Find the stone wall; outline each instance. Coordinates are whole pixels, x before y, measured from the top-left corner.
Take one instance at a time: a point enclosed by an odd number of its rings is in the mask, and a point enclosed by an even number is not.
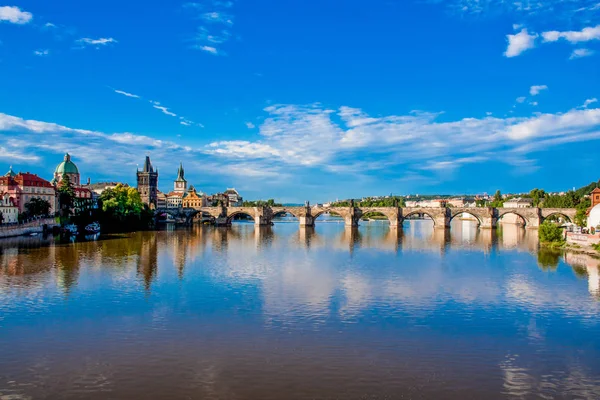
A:
[[[52,217],[47,219],[42,219],[28,223],[24,224],[5,226],[0,226],[0,238],[5,238],[17,236],[28,235],[32,233],[43,233],[44,225],[47,225],[49,229],[56,225],[55,221]]]
[[[566,239],[568,244],[576,244],[584,246],[591,246],[589,245],[600,243],[600,233],[593,234],[589,234],[577,233],[567,232]]]

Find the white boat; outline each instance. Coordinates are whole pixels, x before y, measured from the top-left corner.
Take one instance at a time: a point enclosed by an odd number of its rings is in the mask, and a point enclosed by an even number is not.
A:
[[[96,233],[100,232],[100,224],[97,222],[93,222],[95,223],[90,224],[85,227],[85,231],[88,233]]]
[[[78,229],[76,225],[74,224],[67,224],[69,225],[65,225],[64,228],[65,233],[68,233],[72,235],[77,235],[78,231]]]

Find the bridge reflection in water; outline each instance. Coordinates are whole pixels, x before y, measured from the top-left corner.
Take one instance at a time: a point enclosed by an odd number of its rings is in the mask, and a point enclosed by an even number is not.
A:
[[[26,275],[39,272],[48,272],[57,267],[57,283],[67,290],[76,283],[80,264],[85,263],[100,266],[114,261],[118,267],[129,265],[135,260],[135,269],[149,291],[156,276],[159,262],[158,253],[170,247],[171,262],[177,269],[180,278],[184,277],[186,264],[191,260],[211,254],[220,254],[224,257],[238,258],[262,250],[291,250],[348,252],[351,256],[359,249],[396,253],[425,252],[443,256],[448,252],[465,250],[492,253],[498,251],[516,251],[537,255],[541,267],[555,266],[562,260],[590,278],[590,291],[597,295],[599,290],[598,259],[586,255],[562,254],[540,250],[537,232],[531,232],[518,225],[507,224],[498,229],[480,229],[473,221],[456,219],[452,224],[452,228],[444,230],[435,229],[432,220],[419,220],[405,221],[402,229],[395,229],[380,221],[368,222],[360,227],[351,227],[338,224],[324,224],[313,227],[297,228],[290,224],[277,224],[273,226],[259,226],[252,224],[238,224],[234,227],[216,227],[199,225],[175,230],[136,233],[126,236],[126,240],[109,237],[104,240],[74,243],[69,246],[54,246],[53,238],[20,238],[0,242],[0,275]]]
[[[600,306],[598,260],[587,256],[539,250],[536,233],[511,224],[496,230],[479,229],[473,221],[455,219],[450,230],[435,229],[431,220],[405,221],[402,230],[377,221],[363,223],[359,228],[332,223],[303,228],[287,223],[264,226],[242,223],[229,227],[202,226],[103,237],[96,241],[61,243],[52,238],[19,238],[0,243],[0,397],[21,398],[109,398],[208,398],[273,399],[338,398],[343,387],[345,398],[395,398],[397,393],[407,393],[406,398],[456,399],[535,398],[600,398],[598,334]]]

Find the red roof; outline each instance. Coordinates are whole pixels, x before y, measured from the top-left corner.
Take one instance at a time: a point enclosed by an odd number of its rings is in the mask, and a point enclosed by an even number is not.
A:
[[[91,193],[93,193],[89,189],[81,187],[76,187],[74,188],[76,196],[77,197],[86,197],[90,198],[92,197]]]
[[[53,188],[53,185],[48,181],[36,175],[26,172],[28,173],[20,173],[13,177],[8,177],[6,176],[0,177],[0,184],[8,186],[12,186],[19,185],[17,186],[40,187]]]
[[[600,193],[600,187],[598,187],[594,189],[591,193]]]

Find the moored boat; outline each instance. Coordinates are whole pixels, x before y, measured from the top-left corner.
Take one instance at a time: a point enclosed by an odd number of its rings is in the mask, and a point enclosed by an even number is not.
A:
[[[63,227],[64,234],[65,233],[72,235],[77,235],[78,233],[78,229],[76,225],[74,224],[68,224]]]
[[[100,225],[98,222],[94,222],[94,223],[87,225],[85,228],[86,233],[96,233],[100,232]]]

